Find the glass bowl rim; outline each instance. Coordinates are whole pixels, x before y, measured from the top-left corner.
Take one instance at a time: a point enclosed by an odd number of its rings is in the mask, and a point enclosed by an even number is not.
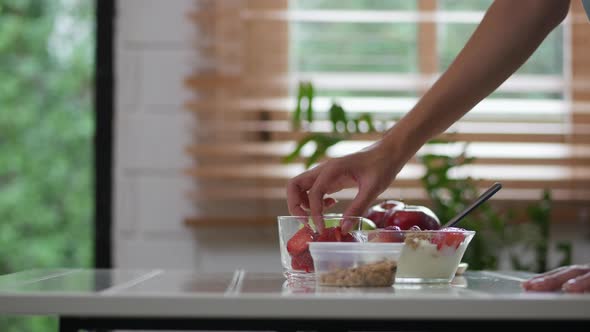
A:
[[[398,248],[396,247],[401,247],[405,244],[402,242],[360,242],[357,241],[353,242],[309,242],[310,251],[312,247],[316,247],[316,249],[327,249],[330,247],[342,247],[348,249],[347,247],[350,247],[350,249],[354,249],[354,247],[364,247],[368,249],[371,248],[381,248],[381,247],[385,249],[389,247]],[[320,248],[325,247],[327,248]]]
[[[363,216],[347,216],[345,217],[341,214],[333,213],[335,214],[326,214],[319,216],[305,216],[285,215],[281,215],[277,216],[277,219],[288,219],[309,218],[318,217],[331,218],[348,218],[363,219],[372,220],[368,218]]]
[[[472,230],[465,229],[447,230],[442,229],[436,230],[395,230],[380,228],[369,230],[356,230],[356,232],[360,232],[365,233],[374,232],[397,233],[401,234],[412,233],[424,234],[431,233],[435,234],[446,233],[453,233],[472,234],[476,234],[476,231]]]

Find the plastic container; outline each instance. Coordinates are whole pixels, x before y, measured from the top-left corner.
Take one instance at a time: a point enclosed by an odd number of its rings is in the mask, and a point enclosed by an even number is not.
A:
[[[361,240],[370,243],[402,243],[403,247],[399,258],[395,280],[395,284],[408,283],[450,283],[456,275],[459,265],[468,246],[476,232],[455,228],[442,230],[389,230],[381,229],[362,232]]]
[[[397,264],[403,245],[402,243],[371,243],[353,242],[349,243],[329,242],[313,242],[308,245],[313,259],[317,285],[325,286],[354,287],[391,287],[395,279]]]

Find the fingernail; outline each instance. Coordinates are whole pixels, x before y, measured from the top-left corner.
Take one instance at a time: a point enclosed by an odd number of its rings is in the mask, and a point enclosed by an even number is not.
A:
[[[567,291],[571,292],[572,291],[576,292],[577,290],[577,285],[575,280],[569,280],[561,286],[563,291]]]

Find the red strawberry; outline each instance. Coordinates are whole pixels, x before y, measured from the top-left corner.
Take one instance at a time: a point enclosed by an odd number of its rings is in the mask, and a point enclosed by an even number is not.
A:
[[[295,233],[287,243],[287,250],[291,256],[296,256],[303,253],[308,250],[309,244],[307,243],[314,241],[316,236],[315,232],[311,228],[309,225],[303,225],[305,226]]]
[[[464,234],[462,232],[465,230],[458,228],[453,228],[449,227],[442,230],[431,239],[432,243],[437,245],[437,249],[440,250],[444,246],[454,247],[456,249],[458,248],[465,238]]]
[[[316,242],[356,242],[356,239],[352,235],[348,233],[343,235],[339,226],[335,227],[326,228],[317,238]]]
[[[357,241],[352,234],[348,233],[343,235],[342,234],[341,242],[357,242]],[[339,233],[342,231],[338,230],[338,234]]]
[[[298,270],[303,270],[309,273],[314,271],[313,260],[309,250],[304,251],[298,255],[292,257],[291,261],[291,265],[293,269]]]
[[[319,234],[319,235],[316,240],[318,242],[340,242],[339,240],[342,236],[335,231],[335,227],[331,227],[329,228],[325,228],[323,232]]]

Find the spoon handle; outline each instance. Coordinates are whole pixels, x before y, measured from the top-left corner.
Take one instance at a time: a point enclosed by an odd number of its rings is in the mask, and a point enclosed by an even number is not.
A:
[[[496,182],[485,192],[481,195],[470,205],[441,228],[451,227],[455,225],[476,208],[493,196],[493,195],[503,187],[499,182]]]

